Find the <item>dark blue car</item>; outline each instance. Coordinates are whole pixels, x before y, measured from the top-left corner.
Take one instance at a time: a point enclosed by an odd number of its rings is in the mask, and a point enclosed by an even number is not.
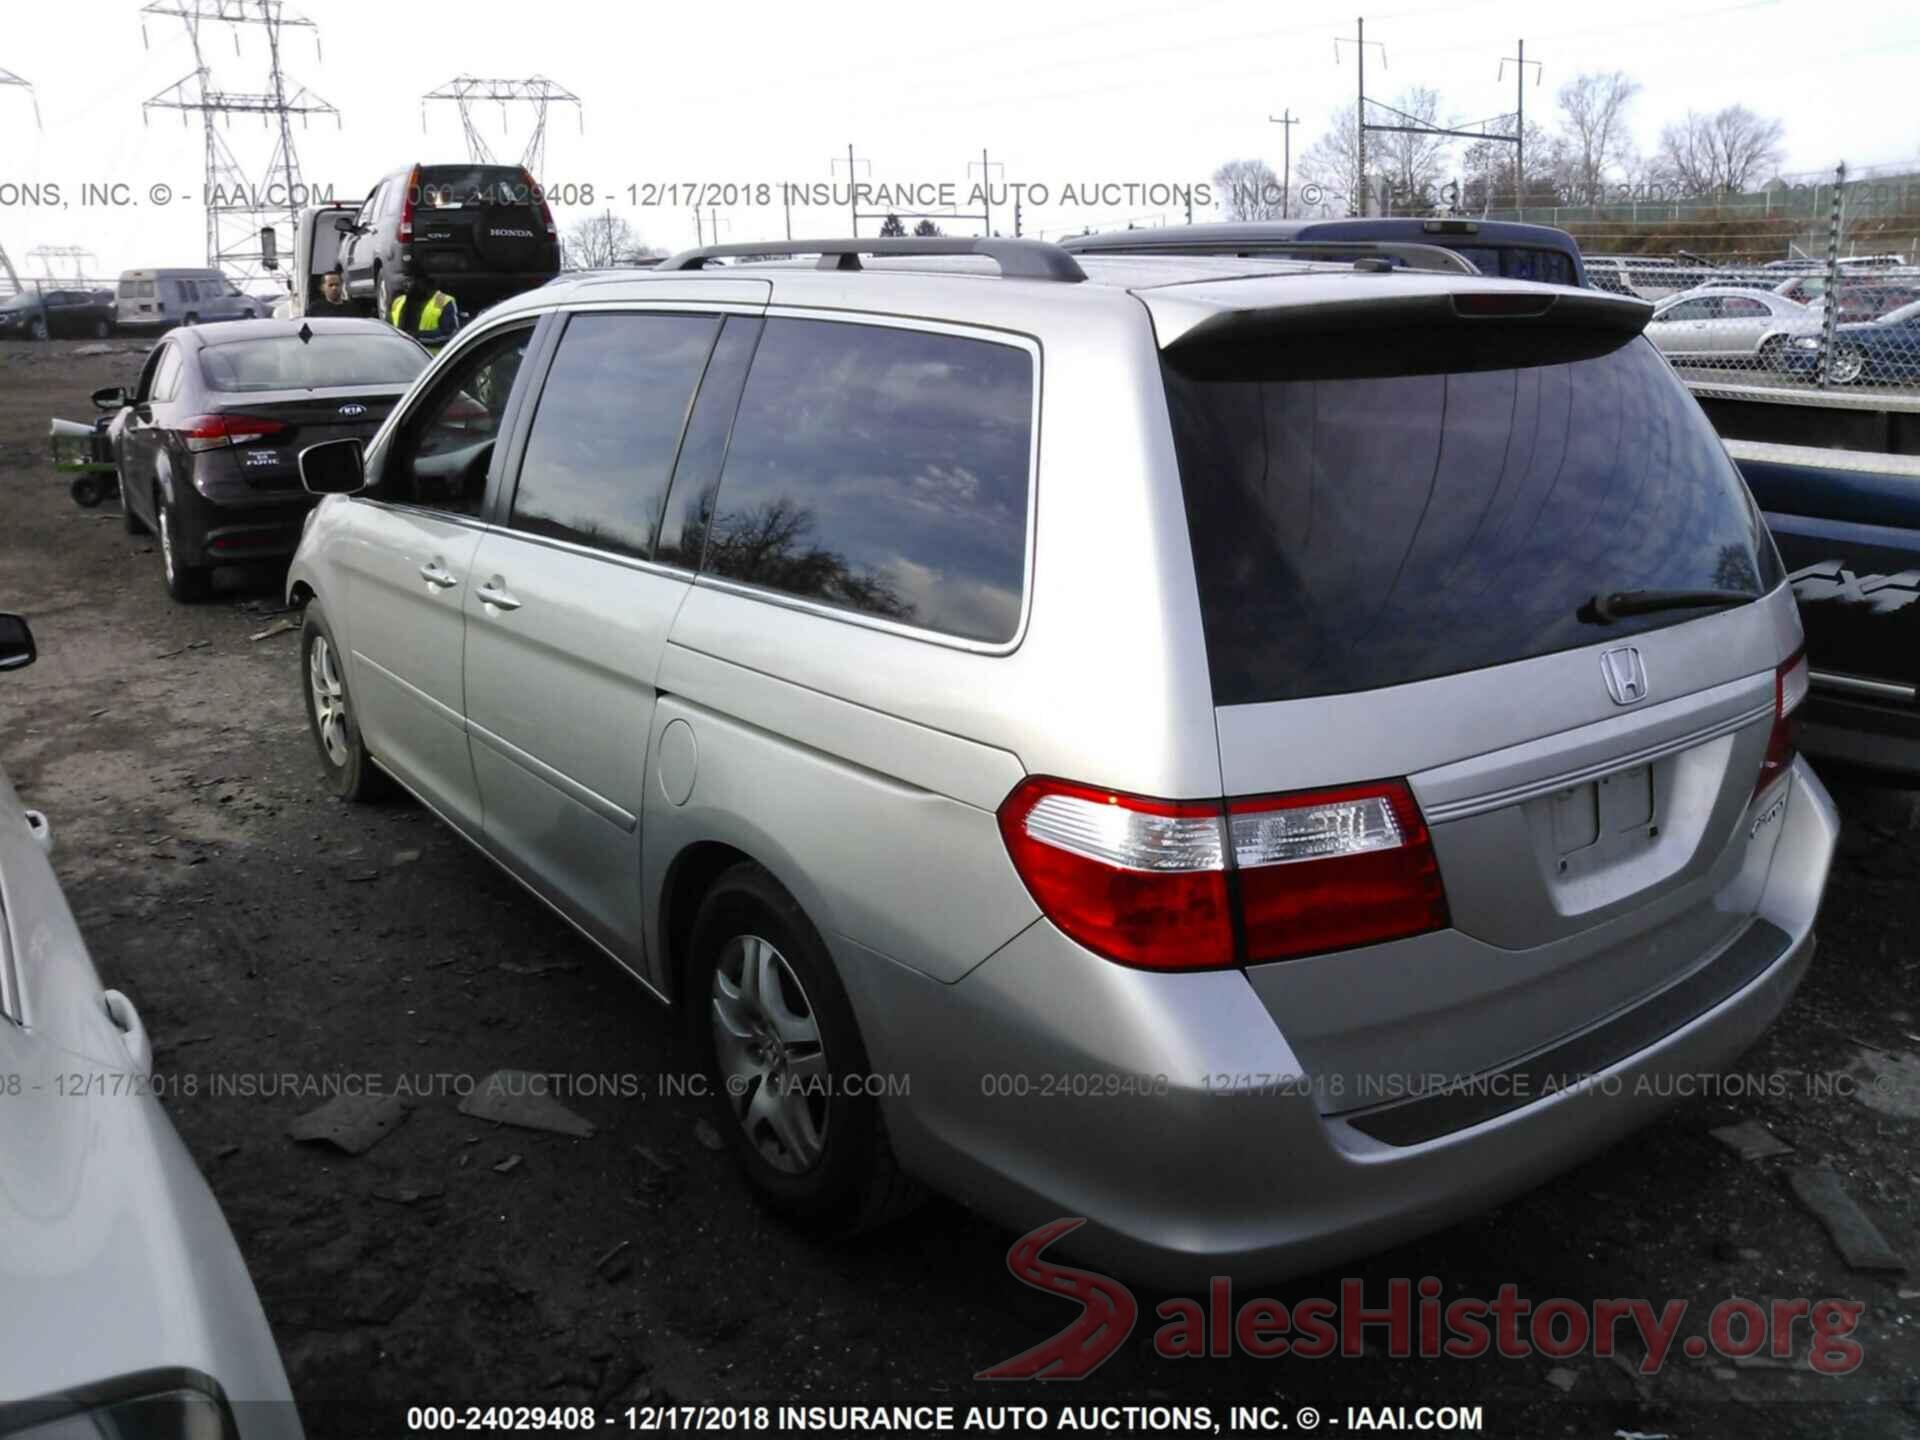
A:
[[[1841,385],[1863,381],[1908,382],[1920,380],[1920,301],[1912,302],[1871,321],[1836,325],[1833,337],[1833,352],[1827,369],[1830,383]],[[1814,334],[1796,339],[1782,355],[1786,372],[1811,380],[1817,373],[1822,338]]]

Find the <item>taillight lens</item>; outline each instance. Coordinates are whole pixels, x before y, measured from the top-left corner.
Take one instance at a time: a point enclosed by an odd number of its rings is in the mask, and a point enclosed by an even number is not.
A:
[[[543,191],[534,179],[531,173],[523,167],[521,173],[528,189],[537,201],[546,232],[550,236],[555,236],[557,232],[553,216]]]
[[[1247,959],[1254,962],[1353,947],[1445,928],[1450,923],[1443,885],[1428,831],[1407,785],[1394,781],[1365,786],[1236,800],[1227,807]]]
[[[285,432],[289,427],[283,422],[272,418],[234,414],[199,415],[184,421],[180,427],[186,446],[190,451],[201,452],[233,445],[249,445]]]
[[[997,814],[1012,861],[1042,910],[1057,927],[1087,948],[1121,963],[1158,970],[1207,969],[1367,944],[1444,927],[1448,922],[1444,893],[1427,831],[1408,788],[1400,782],[1224,802],[1172,802],[1034,776],[1014,789]],[[1236,942],[1235,887],[1242,941]]]
[[[416,203],[419,194],[420,172],[417,165],[410,173],[404,194],[401,212],[398,224],[398,239],[402,242],[410,242],[413,237],[413,228]]]
[[[1804,649],[1778,667],[1775,680],[1775,713],[1766,751],[1755,786],[1754,794],[1758,796],[1789,770],[1797,754],[1800,725],[1799,711],[1809,692],[1810,676]]]
[[[1126,964],[1155,969],[1201,969],[1233,964],[1234,946],[1227,890],[1220,804],[1160,801],[1036,776],[1020,784],[1002,804],[997,817],[1012,860],[1043,912],[1066,934],[1093,951]]]

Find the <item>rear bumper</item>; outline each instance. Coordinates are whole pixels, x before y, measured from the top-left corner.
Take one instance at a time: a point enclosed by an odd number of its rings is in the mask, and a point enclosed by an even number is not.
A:
[[[1756,920],[1772,928],[1770,953],[1721,973],[1732,983],[1663,1018],[1653,1040],[1593,1062],[1584,1082],[1430,1139],[1392,1145],[1316,1105],[1315,1084],[1242,971],[1163,976],[1114,966],[1081,949],[1041,920],[956,984],[946,987],[842,940],[833,942],[877,1072],[902,1078],[911,1092],[886,1101],[893,1145],[907,1167],[1020,1229],[1068,1215],[1089,1221],[1060,1248],[1132,1278],[1186,1288],[1218,1273],[1265,1281],[1324,1267],[1449,1223],[1519,1192],[1640,1126],[1749,1046],[1785,1006],[1814,953],[1813,924],[1839,830],[1834,806],[1811,769],[1799,761]],[[1705,955],[1675,987],[1722,958]],[[1635,1008],[1674,1003],[1664,990]]]
[[[181,562],[190,565],[244,564],[252,561],[290,557],[297,548],[308,512],[318,503],[318,498],[300,490],[255,491],[237,482],[219,481],[212,495],[195,488],[184,504],[178,503],[185,487],[176,495],[178,527],[175,543]]]

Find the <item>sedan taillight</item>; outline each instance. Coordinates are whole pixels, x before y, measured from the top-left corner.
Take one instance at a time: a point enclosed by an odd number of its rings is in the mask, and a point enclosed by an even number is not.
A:
[[[1409,789],[1401,782],[1226,801],[1174,802],[1109,791],[1037,776],[1014,788],[997,814],[1012,861],[1041,909],[1059,929],[1094,952],[1124,964],[1158,970],[1208,969],[1348,948],[1443,928],[1450,922],[1431,840]]]
[[[192,417],[179,426],[186,445],[190,451],[201,452],[233,445],[240,446],[249,445],[285,432],[289,427],[283,422],[272,418],[232,414],[215,414]]]
[[[1800,721],[1798,713],[1809,692],[1810,673],[1804,650],[1797,652],[1777,668],[1775,678],[1775,713],[1766,751],[1753,793],[1758,796],[1789,770],[1798,752]]]

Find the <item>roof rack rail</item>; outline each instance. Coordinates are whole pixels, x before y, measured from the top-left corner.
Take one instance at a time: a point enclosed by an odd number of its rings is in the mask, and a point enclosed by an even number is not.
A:
[[[1125,231],[1113,234],[1078,237],[1066,243],[1068,253],[1110,255],[1157,254],[1240,256],[1271,255],[1284,258],[1337,261],[1369,258],[1398,259],[1409,269],[1480,275],[1481,271],[1463,256],[1442,246],[1412,242],[1325,239],[1321,240],[1205,239],[1169,239],[1162,235],[1130,239]]]
[[[819,255],[821,270],[861,270],[861,255],[942,257],[983,256],[998,262],[1002,277],[1068,283],[1080,282],[1088,278],[1076,261],[1059,246],[1039,240],[991,237],[909,237],[901,238],[851,238],[731,243],[705,246],[677,253],[653,268],[659,271],[700,270],[712,259],[735,257],[767,258],[776,256]]]

